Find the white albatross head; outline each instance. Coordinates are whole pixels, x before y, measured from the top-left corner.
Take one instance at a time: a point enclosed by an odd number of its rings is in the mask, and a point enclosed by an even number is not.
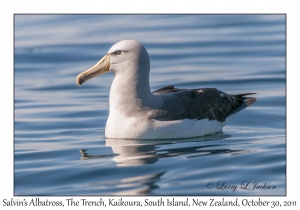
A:
[[[89,69],[81,73],[77,76],[76,81],[77,85],[80,86],[85,82],[97,76],[99,76],[110,71],[115,73],[116,75],[121,74],[124,79],[128,81],[139,81],[138,77],[143,78],[141,81],[149,80],[149,76],[150,64],[149,56],[144,46],[138,42],[134,40],[124,40],[119,42],[112,46],[104,57],[97,63]]]

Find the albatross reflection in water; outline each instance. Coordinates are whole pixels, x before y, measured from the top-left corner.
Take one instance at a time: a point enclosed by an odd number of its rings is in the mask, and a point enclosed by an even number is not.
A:
[[[161,182],[165,177],[169,175],[170,168],[177,164],[176,157],[193,158],[195,161],[200,158],[206,159],[207,158],[212,159],[207,156],[228,155],[233,155],[241,153],[248,153],[249,151],[241,149],[232,149],[230,145],[226,139],[231,136],[223,133],[218,133],[212,135],[189,139],[163,140],[134,140],[112,139],[106,139],[106,146],[111,148],[113,152],[102,155],[90,155],[88,150],[81,150],[81,157],[86,163],[87,167],[96,169],[102,166],[103,163],[108,164],[109,159],[116,164],[117,167],[109,170],[114,174],[104,181],[94,182],[87,183],[88,188],[98,193],[103,192],[110,195],[151,195],[155,189],[162,187]],[[175,186],[178,181],[174,178],[167,183]],[[202,165],[207,163],[198,163],[199,170],[201,170]],[[168,164],[163,161],[166,157],[169,159]],[[128,174],[120,176],[125,170]],[[183,165],[181,168],[190,167],[187,165]],[[184,176],[190,176],[188,171]],[[97,176],[102,176],[102,174],[97,172]],[[148,165],[145,169],[144,165]]]
[[[113,154],[105,155],[89,155],[87,150],[80,150],[81,154],[81,159],[84,159],[113,157],[112,159],[116,164],[118,166],[133,166],[149,164],[153,164],[160,159],[182,155],[189,155],[188,157],[193,157],[226,153],[228,154],[232,153],[243,152],[240,150],[236,150],[226,149],[227,146],[220,143],[216,143],[215,140],[222,140],[226,138],[230,137],[230,135],[222,133],[217,133],[217,134],[201,137],[189,139],[165,140],[141,140],[106,139],[106,145],[112,148]],[[220,145],[224,147],[221,149],[215,149]],[[209,142],[214,143],[209,145]]]

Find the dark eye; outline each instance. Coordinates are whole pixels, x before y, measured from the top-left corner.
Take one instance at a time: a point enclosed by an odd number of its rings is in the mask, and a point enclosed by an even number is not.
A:
[[[116,55],[120,55],[121,54],[121,50],[117,50],[113,53]]]

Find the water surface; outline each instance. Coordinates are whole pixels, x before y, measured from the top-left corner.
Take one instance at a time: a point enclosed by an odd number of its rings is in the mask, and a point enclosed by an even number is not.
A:
[[[14,195],[235,195],[286,195],[286,97],[285,93],[286,81],[286,17],[282,15],[15,15],[14,80],[15,135],[14,178]],[[201,138],[151,141],[105,139],[104,131],[109,109],[108,99],[110,87],[114,74],[106,74],[92,80],[79,88],[75,83],[75,78],[79,73],[95,64],[108,50],[113,44],[124,39],[136,39],[145,46],[150,56],[151,64],[150,82],[152,90],[173,84],[180,88],[214,87],[232,94],[255,92],[257,99],[256,103],[241,112],[227,125],[223,128],[223,132]],[[251,190],[256,182],[262,189]]]

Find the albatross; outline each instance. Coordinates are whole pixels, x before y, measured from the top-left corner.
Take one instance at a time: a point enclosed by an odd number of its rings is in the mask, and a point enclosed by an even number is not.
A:
[[[222,131],[222,127],[238,112],[254,103],[257,99],[253,97],[245,97],[255,93],[249,93],[234,95],[227,94],[215,88],[181,89],[176,88],[172,85],[166,86],[151,92],[149,83],[150,61],[146,48],[140,43],[134,40],[125,40],[119,42],[112,46],[104,57],[91,68],[79,74],[76,79],[76,83],[80,86],[85,82],[95,77],[108,72],[113,72],[115,76],[111,86],[109,98],[109,115],[106,123],[105,134],[106,138],[123,139],[165,139],[188,138],[202,136]]]

